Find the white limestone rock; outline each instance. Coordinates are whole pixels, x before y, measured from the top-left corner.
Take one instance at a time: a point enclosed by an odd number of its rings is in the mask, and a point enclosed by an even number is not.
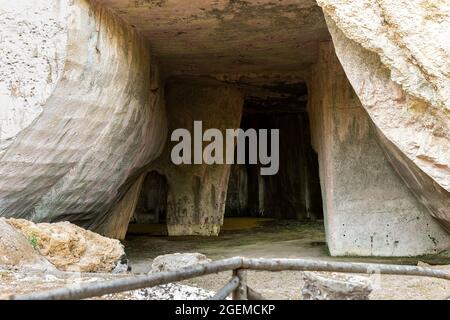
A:
[[[418,1],[355,0],[318,0],[319,5],[323,8],[328,26],[333,39],[336,53],[355,91],[374,124],[381,143],[389,160],[416,196],[443,225],[450,231],[450,43],[447,38],[450,33],[450,5],[448,1],[434,0]]]
[[[165,271],[173,271],[182,268],[200,263],[208,263],[212,261],[212,260],[208,258],[204,255],[200,253],[176,253],[172,254],[168,254],[159,256],[154,259],[152,263],[152,267],[150,273],[160,272]]]
[[[370,278],[362,276],[334,273],[304,272],[302,275],[304,283],[302,290],[302,296],[304,300],[369,300],[369,295],[372,291],[372,286]]]
[[[204,289],[185,285],[177,283],[169,283],[171,284],[164,285],[132,291],[131,294],[132,298],[138,300],[206,300],[214,296],[215,293]]]
[[[13,140],[19,132],[31,124],[34,119],[41,114],[44,105],[54,89],[61,75],[64,66],[67,41],[67,0],[50,1],[46,0],[20,0],[14,1],[0,0],[0,106],[0,154]]]
[[[3,126],[2,147],[0,154],[0,216],[31,219],[36,222],[70,221],[96,232],[112,214],[112,209],[127,191],[141,169],[159,155],[164,144],[167,128],[158,72],[151,54],[148,40],[105,8],[86,0],[17,0],[0,2],[1,29],[2,50],[6,50],[5,55],[0,54],[0,97],[1,101],[0,122]],[[12,90],[16,80],[20,86]]]

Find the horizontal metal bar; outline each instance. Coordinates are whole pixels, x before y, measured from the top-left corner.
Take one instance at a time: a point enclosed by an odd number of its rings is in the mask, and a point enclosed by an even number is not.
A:
[[[242,268],[247,269],[263,271],[286,271],[290,270],[295,271],[324,271],[333,272],[374,274],[375,273],[386,274],[405,275],[431,277],[450,280],[450,271],[413,266],[383,264],[361,263],[326,261],[322,261],[302,259],[251,259],[244,258]]]
[[[143,276],[126,277],[126,278],[93,283],[83,283],[66,287],[32,294],[13,296],[12,299],[23,300],[83,299],[98,296],[160,285],[184,280],[209,274],[239,269],[246,269],[260,271],[321,271],[334,272],[375,274],[373,273],[419,276],[439,278],[443,279],[450,280],[450,271],[422,267],[398,265],[342,262],[309,260],[305,259],[250,259],[239,257],[221,260],[208,263],[194,265],[174,271],[164,272]]]
[[[214,296],[209,299],[210,300],[223,300],[227,298],[239,285],[239,277],[237,276],[233,276],[229,282],[223,287],[219,290],[217,292]]]
[[[84,283],[42,292],[25,295],[12,296],[12,300],[55,300],[82,299],[114,293],[151,287],[155,286],[184,280],[200,276],[226,271],[233,270],[242,267],[242,258],[237,257],[216,261],[209,263],[198,264],[179,269],[174,271],[162,272],[144,276],[137,276],[114,280],[92,283]]]

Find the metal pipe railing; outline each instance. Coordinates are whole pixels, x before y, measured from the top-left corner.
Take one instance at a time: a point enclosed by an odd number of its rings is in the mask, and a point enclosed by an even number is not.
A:
[[[338,262],[330,261],[322,261],[302,259],[266,259],[262,258],[254,259],[250,259],[244,258],[242,268],[251,270],[270,271],[314,271],[337,272],[348,273],[383,274],[402,275],[419,276],[439,278],[443,279],[450,280],[450,270],[440,270],[429,268],[413,266],[365,263]]]
[[[43,300],[66,299],[84,299],[102,295],[151,287],[185,280],[218,272],[233,271],[233,277],[212,299],[225,299],[231,292],[235,300],[263,298],[260,294],[248,287],[246,281],[246,270],[265,271],[317,271],[376,274],[388,274],[418,276],[431,277],[450,280],[450,271],[422,267],[399,265],[321,261],[302,259],[251,259],[238,257],[190,266],[173,271],[164,272],[143,276],[137,276],[94,283],[84,283],[42,292],[14,296],[10,299],[21,300]]]
[[[190,266],[173,271],[162,272],[144,276],[137,276],[94,283],[83,283],[62,288],[25,295],[12,296],[12,299],[19,300],[69,300],[82,299],[99,296],[106,294],[116,293],[144,288],[181,281],[205,275],[238,269],[242,266],[242,258],[237,257],[216,261],[209,263],[199,264]]]
[[[240,280],[238,276],[233,276],[231,279],[224,287],[217,291],[217,293],[209,300],[223,300],[227,298],[232,292],[238,288]]]

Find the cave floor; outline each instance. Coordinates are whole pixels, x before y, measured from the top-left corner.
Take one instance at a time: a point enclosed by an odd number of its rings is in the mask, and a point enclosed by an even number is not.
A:
[[[180,252],[199,252],[214,260],[236,256],[274,258],[306,258],[341,261],[405,264],[415,265],[420,261],[435,265],[450,265],[450,258],[440,256],[431,256],[396,258],[329,257],[325,239],[323,221],[310,221],[230,218],[225,221],[221,234],[217,237],[172,237],[151,235],[165,230],[163,226],[133,226],[124,243],[134,273],[147,273],[151,268],[152,260],[159,255]],[[375,288],[370,297],[372,299],[444,299],[450,297],[450,281],[419,277],[382,275],[380,280],[381,286]],[[248,272],[248,282],[250,286],[268,298],[277,299],[299,299],[303,280],[300,272]],[[219,290],[230,278],[231,273],[222,273],[189,280],[182,283],[210,290]],[[449,266],[440,266],[445,269]]]
[[[212,259],[218,259],[235,256],[260,257],[310,258],[334,260],[416,264],[421,261],[433,264],[448,264],[440,266],[430,266],[434,268],[450,269],[450,261],[446,258],[437,256],[427,257],[384,259],[375,258],[329,257],[324,240],[324,231],[321,221],[307,223],[299,221],[274,221],[266,219],[231,219],[225,222],[222,234],[218,237],[207,238],[201,237],[183,237],[149,236],[148,233],[161,232],[161,226],[133,227],[135,234],[144,232],[148,235],[129,235],[125,244],[134,273],[146,273],[150,269],[152,261],[157,255],[179,252],[199,252],[205,254]],[[9,295],[36,292],[84,282],[102,281],[128,277],[128,274],[92,274],[57,272],[53,274],[46,272],[32,272],[0,268],[0,299],[8,299]],[[450,281],[431,278],[408,276],[394,276],[382,275],[378,282],[373,282],[374,288],[369,299],[448,299],[450,295]],[[248,285],[268,299],[299,299],[303,283],[302,272],[261,272],[249,271],[247,279]],[[231,278],[231,271],[188,280],[180,283],[191,287],[176,287],[172,290],[157,288],[149,297],[140,290],[102,296],[94,299],[145,300],[150,298],[157,299],[168,299],[180,290],[195,296],[195,287],[213,291],[220,289]]]
[[[204,237],[186,236],[176,237],[141,235],[132,234],[127,236],[124,244],[134,272],[138,273],[149,272],[151,265],[151,260],[159,255],[180,252],[200,252],[214,260],[237,256],[258,257],[283,257],[287,258],[306,257],[324,257],[328,256],[325,241],[325,235],[321,222],[313,222],[303,223],[293,220],[280,221],[267,219],[235,218],[226,220],[219,237]],[[146,228],[150,233],[158,232],[158,226],[133,226],[132,230],[141,229],[137,231],[143,233]]]

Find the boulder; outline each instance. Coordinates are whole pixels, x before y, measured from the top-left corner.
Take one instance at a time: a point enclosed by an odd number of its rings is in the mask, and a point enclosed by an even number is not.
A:
[[[124,260],[125,254],[123,245],[118,240],[107,238],[95,233],[86,230],[68,222],[50,223],[36,223],[21,219],[8,219],[7,222],[19,231],[35,246],[37,251],[60,270],[64,271],[81,272],[98,272],[125,271],[124,264]]]
[[[6,222],[4,218],[0,218],[0,266],[13,267],[23,267],[42,270],[56,271],[56,268],[35,249],[33,247],[30,238],[27,238]]]
[[[202,263],[207,263],[213,261],[204,255],[199,253],[175,253],[173,254],[168,254],[159,256],[154,259],[152,264],[151,273],[165,271],[171,271],[186,267],[192,265]]]
[[[185,285],[177,283],[172,283],[168,284],[150,288],[146,288],[134,291],[132,294],[134,299],[143,300],[204,300],[213,297],[215,293],[204,289]],[[200,253],[175,253],[158,256],[153,260],[152,267],[150,273],[154,273],[166,271],[172,271],[192,265],[211,262],[212,260]]]
[[[302,289],[302,296],[304,300],[368,300],[372,289],[369,277],[340,274],[336,273],[326,274],[315,272],[304,272],[303,275],[304,285]]]

